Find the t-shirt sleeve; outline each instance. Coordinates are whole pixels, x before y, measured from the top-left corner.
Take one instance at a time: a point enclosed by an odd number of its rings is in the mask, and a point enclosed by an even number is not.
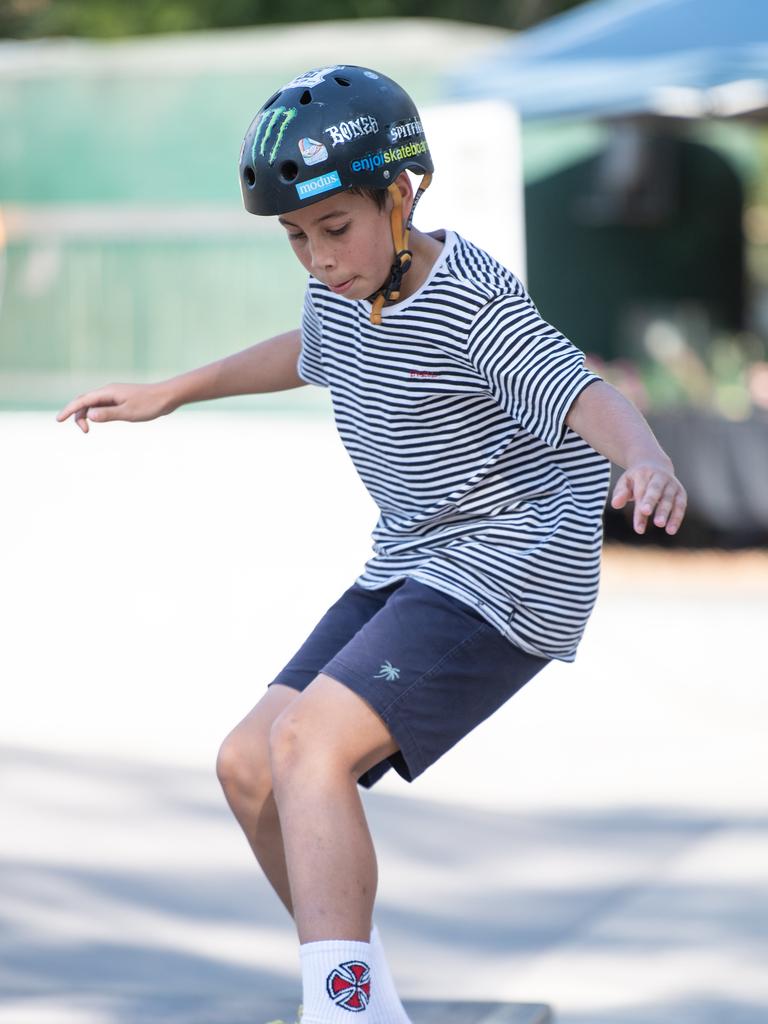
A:
[[[305,381],[324,387],[328,387],[328,382],[324,372],[322,361],[322,322],[312,298],[311,290],[308,285],[305,295],[301,324],[301,348],[297,366],[298,375]]]
[[[483,376],[493,397],[524,429],[553,448],[561,447],[567,430],[565,419],[574,400],[588,385],[602,378],[586,369],[584,353],[550,324],[543,320],[528,295],[504,295],[489,302],[475,318],[468,339],[469,356],[475,369]]]

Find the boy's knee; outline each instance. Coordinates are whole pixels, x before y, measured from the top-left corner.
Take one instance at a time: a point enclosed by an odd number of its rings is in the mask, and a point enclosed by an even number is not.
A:
[[[299,701],[297,707],[287,708],[272,724],[269,734],[269,766],[275,786],[300,772],[309,779],[318,781],[327,776],[334,777],[338,771],[348,771],[343,751],[333,744],[325,734],[318,734],[316,725],[308,714],[303,714]]]
[[[219,749],[216,762],[216,774],[223,789],[228,793],[242,793],[257,794],[271,789],[271,776],[268,753],[264,750],[260,750],[248,744],[234,731],[225,738]]]
[[[318,748],[318,736],[307,716],[302,714],[300,708],[289,707],[272,724],[269,739],[269,750],[271,773],[276,783],[303,767],[308,766],[314,771],[321,769],[322,765],[332,759],[332,751],[327,748],[327,744],[321,744]]]
[[[301,724],[291,709],[286,709],[272,724],[269,735],[269,756],[272,775],[276,778],[283,774],[287,767],[295,761],[301,745]]]

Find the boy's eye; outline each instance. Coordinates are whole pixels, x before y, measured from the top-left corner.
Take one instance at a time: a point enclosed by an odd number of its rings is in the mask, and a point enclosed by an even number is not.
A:
[[[345,225],[337,229],[328,229],[328,233],[333,236],[338,236],[344,234],[348,228],[349,224],[345,224]]]
[[[298,240],[304,237],[304,232],[299,232],[297,233],[288,233],[288,238],[291,240]]]

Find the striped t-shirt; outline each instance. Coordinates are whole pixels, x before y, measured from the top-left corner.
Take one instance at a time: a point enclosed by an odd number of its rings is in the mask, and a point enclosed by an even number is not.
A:
[[[330,389],[338,432],[380,515],[373,532],[373,553],[356,583],[374,590],[409,576],[471,605],[503,635],[529,653],[571,662],[597,596],[602,540],[602,518],[609,478],[609,463],[564,423],[576,395],[598,378],[584,367],[584,354],[541,317],[520,281],[491,256],[452,232],[444,232],[444,246],[423,286],[412,297],[383,308],[381,325],[370,324],[370,302],[345,299],[310,277],[304,307],[298,372],[304,380]]]

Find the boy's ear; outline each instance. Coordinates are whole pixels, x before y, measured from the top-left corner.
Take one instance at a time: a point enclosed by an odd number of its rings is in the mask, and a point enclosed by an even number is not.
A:
[[[412,183],[407,171],[402,171],[398,176],[394,183],[398,188],[402,197],[403,205],[403,218],[405,222],[409,216],[414,195]]]

